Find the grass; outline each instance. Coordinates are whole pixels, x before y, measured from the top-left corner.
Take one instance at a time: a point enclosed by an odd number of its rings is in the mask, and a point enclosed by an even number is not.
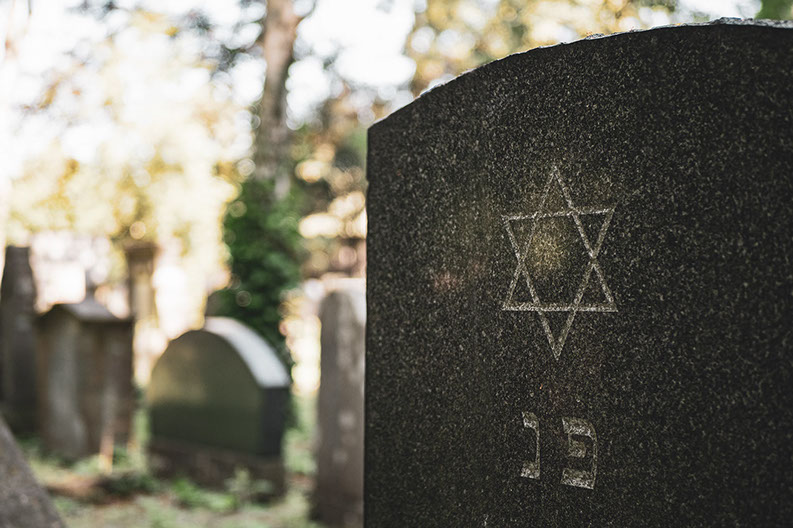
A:
[[[241,470],[226,482],[224,491],[207,490],[186,479],[160,481],[147,472],[145,454],[148,432],[145,412],[141,411],[135,416],[135,437],[138,442],[127,450],[119,450],[114,457],[113,471],[109,474],[102,474],[97,457],[93,457],[74,463],[68,463],[44,451],[34,438],[19,441],[37,477],[49,490],[62,517],[69,528],[202,528],[323,528],[309,519],[310,497],[313,488],[315,468],[313,452],[315,413],[315,398],[294,396],[295,421],[284,437],[284,454],[287,471],[288,491],[284,496],[267,503],[259,503],[254,499],[266,490],[268,483],[251,479],[247,471]]]

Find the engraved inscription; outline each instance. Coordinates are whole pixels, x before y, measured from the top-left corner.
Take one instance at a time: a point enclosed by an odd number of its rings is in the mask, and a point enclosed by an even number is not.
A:
[[[525,462],[521,471],[521,476],[526,478],[539,479],[540,475],[540,445],[539,422],[536,415],[533,413],[523,411],[523,425],[525,429],[529,429],[534,432],[535,442],[535,455],[533,459]]]
[[[617,308],[612,294],[606,282],[604,273],[598,261],[599,254],[614,212],[614,206],[598,207],[578,207],[573,203],[570,192],[558,169],[554,168],[544,188],[540,202],[535,212],[525,215],[506,215],[502,217],[517,263],[502,309],[508,311],[532,311],[537,313],[555,359],[559,359],[570,329],[578,312],[616,312]],[[559,217],[571,218],[580,236],[588,256],[588,264],[584,270],[576,293],[572,301],[562,299],[553,301],[541,300],[530,276],[526,260],[530,250],[538,222]],[[588,215],[601,215],[603,220],[596,239],[590,240],[580,218]],[[594,303],[582,303],[593,272],[603,294],[604,302]],[[546,317],[546,312],[567,312],[568,315],[560,331],[555,336]],[[549,211],[545,205],[550,192],[558,187],[565,204],[561,209]],[[531,220],[531,227],[526,240],[518,240],[513,229],[514,222]],[[531,302],[519,302],[514,297],[519,280],[524,280],[531,296]]]
[[[597,436],[594,426],[586,420],[578,418],[566,418],[562,418],[564,432],[568,438],[568,454],[570,458],[582,459],[589,458],[591,462],[591,469],[586,470],[566,468],[563,471],[561,480],[562,484],[590,489],[594,489],[597,467]],[[581,438],[587,438],[592,444],[587,458],[587,443]]]
[[[589,489],[594,489],[597,470],[597,450],[598,442],[595,428],[588,420],[572,417],[562,417],[563,432],[567,435],[568,458],[576,459],[576,465],[579,469],[565,467],[562,472],[561,483],[565,485]],[[539,421],[535,413],[524,411],[522,414],[524,430],[529,429],[534,432],[535,440],[535,450],[534,457],[523,463],[520,475],[525,478],[540,479],[540,430]],[[588,463],[589,469],[580,469],[581,463]]]

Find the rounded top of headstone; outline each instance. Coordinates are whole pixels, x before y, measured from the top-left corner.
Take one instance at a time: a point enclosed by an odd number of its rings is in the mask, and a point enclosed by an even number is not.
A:
[[[198,332],[208,332],[216,335],[228,342],[238,353],[248,366],[252,374],[259,384],[264,387],[290,386],[290,378],[285,367],[278,358],[277,354],[273,347],[249,327],[234,319],[225,317],[206,317],[204,327]]]
[[[787,20],[745,19],[735,18],[720,18],[709,22],[660,26],[649,29],[634,30],[609,34],[594,34],[575,41],[537,47],[526,51],[512,54],[468,71],[444,83],[435,86],[422,93],[412,102],[373,124],[370,130],[380,128],[381,124],[387,124],[395,116],[403,115],[410,110],[430,100],[463,82],[472,81],[482,75],[495,76],[500,69],[509,67],[515,61],[542,53],[556,53],[562,50],[573,49],[594,44],[621,42],[630,39],[635,45],[635,39],[651,39],[661,33],[674,32],[683,35],[690,31],[719,33],[749,30],[774,31],[783,30],[793,30],[793,21]],[[591,75],[595,83],[599,72],[584,70],[577,72],[582,75]],[[521,82],[517,76],[514,82]],[[597,66],[592,63],[591,68]]]

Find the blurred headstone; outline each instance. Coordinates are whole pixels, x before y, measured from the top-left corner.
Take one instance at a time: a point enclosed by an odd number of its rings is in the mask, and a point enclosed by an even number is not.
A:
[[[132,417],[135,405],[132,378],[132,320],[116,317],[94,299],[90,297],[82,302],[74,304],[56,304],[37,321],[39,404],[40,430],[45,446],[67,458],[74,459],[100,453],[105,461],[112,460],[113,445],[126,443],[130,438]]]
[[[363,290],[346,289],[332,292],[323,301],[320,308],[321,332],[321,374],[318,401],[318,417],[319,429],[317,455],[317,478],[314,499],[314,515],[329,526],[363,527],[364,358],[365,346],[366,299]]]
[[[36,289],[30,262],[30,250],[26,247],[7,246],[5,256],[5,263],[0,290],[0,366],[2,370],[2,392],[4,412],[9,425],[16,431],[31,431],[35,429],[36,423],[35,337],[34,330]]]
[[[65,528],[47,493],[36,481],[12,435],[0,417],[0,528]]]
[[[365,522],[371,527],[644,526],[789,526],[793,517],[793,88],[793,23],[723,20],[712,24],[659,28],[541,48],[493,62],[434,89],[371,127],[368,138],[368,231]]]
[[[247,469],[252,478],[270,481],[277,495],[284,490],[284,469],[282,455],[282,441],[289,398],[290,377],[274,349],[252,330],[236,320],[220,317],[207,317],[204,328],[187,332],[170,343],[154,367],[147,392],[151,426],[150,456],[153,469],[162,476],[184,474],[205,485],[220,486],[240,468]]]

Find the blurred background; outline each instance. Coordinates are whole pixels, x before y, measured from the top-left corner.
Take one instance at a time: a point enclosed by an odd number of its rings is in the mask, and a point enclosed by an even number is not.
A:
[[[607,33],[728,17],[793,18],[792,0],[131,0],[1,0],[0,13],[0,239],[5,245],[0,303],[0,399],[3,415],[68,526],[138,527],[361,526],[366,239],[366,130],[372,123],[467,70],[515,52]]]

